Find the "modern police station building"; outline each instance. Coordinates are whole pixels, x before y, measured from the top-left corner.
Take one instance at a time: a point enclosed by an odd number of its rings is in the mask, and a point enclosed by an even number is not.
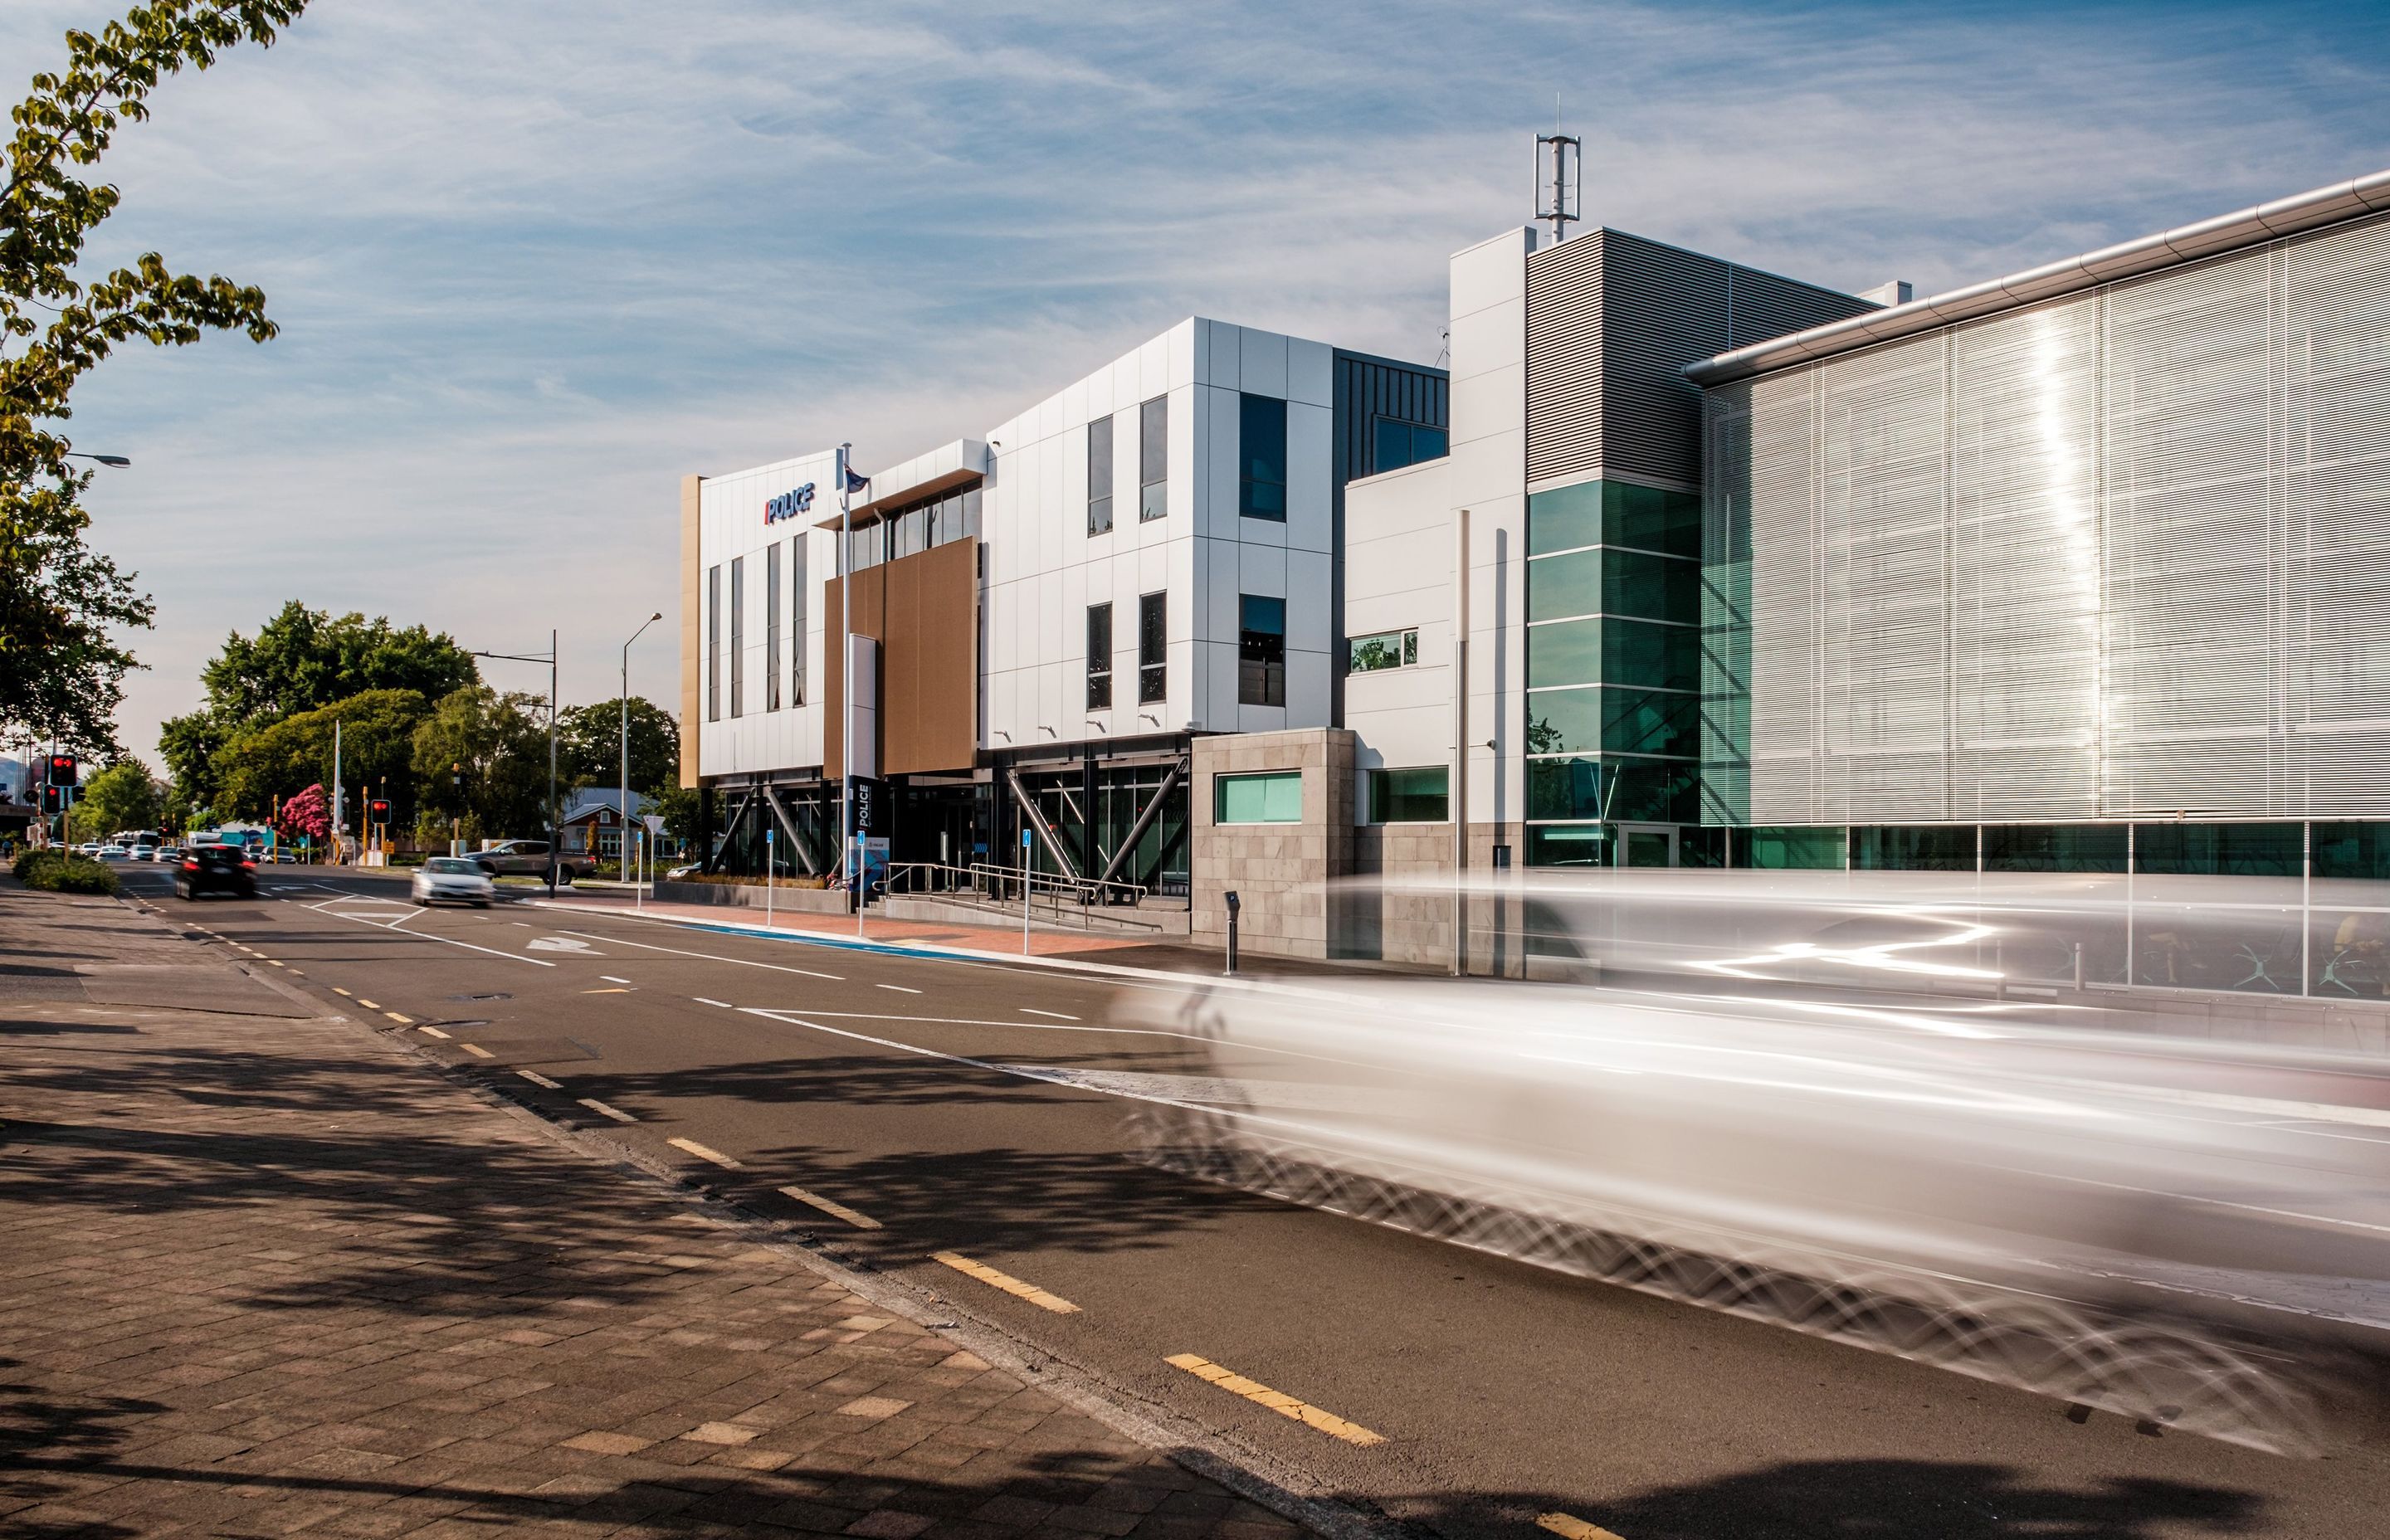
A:
[[[874,777],[890,858],[921,890],[1022,863],[1099,899],[1092,919],[1215,938],[1234,888],[1249,948],[1434,964],[1451,956],[1450,911],[1324,899],[1317,884],[1339,876],[1664,866],[2073,873],[2168,883],[2220,875],[2286,884],[2289,943],[2248,928],[2220,959],[2147,943],[2104,969],[2119,982],[2383,995],[2390,883],[2390,172],[1935,297],[1843,293],[1605,228],[1558,240],[1518,227],[1452,258],[1448,370],[1193,318],[973,438],[867,471],[842,572],[832,451],[683,483],[683,776],[702,789],[726,870],[762,870],[765,828],[796,871],[835,866],[842,757],[841,636],[854,633],[855,775]]]

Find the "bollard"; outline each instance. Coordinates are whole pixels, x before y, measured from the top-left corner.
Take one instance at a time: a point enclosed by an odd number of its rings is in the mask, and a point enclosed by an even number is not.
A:
[[[1234,977],[1237,969],[1240,900],[1236,891],[1227,891],[1224,896],[1227,915],[1225,976]]]

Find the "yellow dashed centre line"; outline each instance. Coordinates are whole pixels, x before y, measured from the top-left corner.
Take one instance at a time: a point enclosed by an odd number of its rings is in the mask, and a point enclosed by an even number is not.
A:
[[[472,1043],[466,1042],[458,1044],[464,1052],[486,1059],[495,1057],[491,1051]]]
[[[582,991],[586,995],[601,995],[629,993],[627,989],[620,987],[610,987]]]
[[[403,1025],[410,1025],[414,1024],[413,1019],[394,1010],[385,1010],[384,1014],[390,1019]]]
[[[1061,1314],[1080,1313],[1080,1307],[1066,1300],[987,1265],[951,1252],[933,1253],[934,1261],[1053,1313]]]
[[[354,998],[351,992],[340,986],[332,986],[333,992],[345,997]]]
[[[356,995],[357,1004],[368,1009],[380,1009],[377,1002]]]
[[[1539,1516],[1536,1522],[1539,1527],[1561,1536],[1566,1540],[1624,1540],[1613,1532],[1561,1512],[1553,1512]]]
[[[1221,1388],[1351,1444],[1365,1446],[1385,1443],[1382,1435],[1280,1392],[1190,1353],[1168,1356],[1164,1361]]]
[[[442,1040],[448,1040],[451,1034],[436,1027],[429,1025],[422,1025],[417,1030],[429,1036]]]
[[[520,1077],[547,1089],[559,1090],[563,1088],[559,1083],[533,1071],[519,1069],[515,1072]]]
[[[623,1123],[635,1123],[638,1121],[635,1116],[613,1107],[596,1098],[578,1098],[578,1104],[590,1109],[611,1120]]]
[[[676,1136],[667,1139],[667,1143],[690,1154],[726,1169],[741,1169],[740,1162],[695,1140]]]
[[[782,1194],[841,1219],[856,1228],[875,1230],[882,1227],[879,1222],[836,1201],[798,1187],[789,1186],[777,1189]]]

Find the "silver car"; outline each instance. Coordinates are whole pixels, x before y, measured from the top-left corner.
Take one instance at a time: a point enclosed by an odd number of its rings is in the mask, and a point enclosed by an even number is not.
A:
[[[414,902],[420,906],[443,902],[469,904],[486,907],[495,900],[495,885],[481,866],[469,858],[431,857],[415,874],[411,884]]]

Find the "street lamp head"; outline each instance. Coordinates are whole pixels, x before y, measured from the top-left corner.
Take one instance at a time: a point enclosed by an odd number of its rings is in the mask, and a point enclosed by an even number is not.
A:
[[[69,451],[62,457],[79,457],[91,459],[100,465],[114,468],[128,468],[132,463],[129,457],[116,455],[85,453]]]

